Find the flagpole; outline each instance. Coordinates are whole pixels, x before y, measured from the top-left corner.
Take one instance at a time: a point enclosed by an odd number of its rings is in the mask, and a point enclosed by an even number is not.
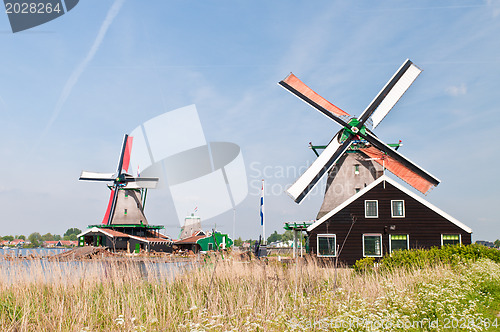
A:
[[[261,203],[261,207],[260,214],[261,218],[262,234],[262,242],[264,245],[266,241],[265,234],[265,225],[264,206],[264,184],[264,179],[262,179],[262,186]]]

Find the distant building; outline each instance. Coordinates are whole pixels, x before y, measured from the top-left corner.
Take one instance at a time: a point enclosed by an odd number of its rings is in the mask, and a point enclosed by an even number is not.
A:
[[[51,248],[56,247],[59,242],[60,241],[43,241],[42,246],[46,248]]]
[[[483,241],[479,240],[481,241],[477,241],[474,243],[488,247],[493,248],[495,247],[495,244],[493,242],[487,241]]]
[[[191,236],[183,239],[175,240],[173,244],[179,248],[177,249],[184,250],[189,250],[195,253],[202,251],[223,250],[228,248],[233,245],[233,240],[229,238],[228,234],[223,234],[219,232],[211,233],[206,233],[202,231],[198,231]]]
[[[15,239],[9,242],[10,247],[11,246],[22,246],[24,245],[26,241],[22,239]]]
[[[185,221],[184,224],[181,229],[180,239],[184,239],[192,236],[196,233],[201,231],[202,233],[201,223],[201,219],[199,216],[195,216],[193,212],[190,216],[185,217]]]

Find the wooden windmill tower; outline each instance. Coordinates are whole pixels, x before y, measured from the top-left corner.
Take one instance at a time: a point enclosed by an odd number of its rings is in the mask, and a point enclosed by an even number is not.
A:
[[[376,128],[422,71],[407,59],[394,75],[358,118],[352,117],[347,113],[319,95],[292,74],[279,82],[280,85],[305,102],[342,126],[341,130],[336,134],[315,161],[296,181],[286,192],[299,204],[316,185],[325,173],[330,172],[323,204],[318,215],[318,219],[357,192],[356,191],[373,181],[383,174],[385,168],[425,195],[433,186],[439,185],[441,181],[399,153],[394,147],[383,142],[369,129],[364,125],[370,120],[373,124],[372,130]],[[343,119],[347,117],[351,117],[347,121]]]

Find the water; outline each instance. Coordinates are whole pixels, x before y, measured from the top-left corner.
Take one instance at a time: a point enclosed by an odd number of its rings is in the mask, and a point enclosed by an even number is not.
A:
[[[6,260],[5,257],[46,257],[55,255],[70,250],[67,248],[40,248],[34,249],[11,248],[7,249],[0,249],[0,283],[8,284],[12,284],[20,280],[24,282],[37,282],[62,283],[83,278],[103,279],[119,275],[132,274],[137,276],[145,280],[172,280],[178,275],[188,271],[199,264],[191,261],[166,262],[158,259],[142,260],[128,259],[105,259],[65,261],[55,261],[44,259],[22,259]]]
[[[10,248],[6,249],[0,248],[0,260],[7,256],[17,256],[29,257],[27,256],[42,257],[51,256],[62,253],[66,251],[71,250],[71,248]]]

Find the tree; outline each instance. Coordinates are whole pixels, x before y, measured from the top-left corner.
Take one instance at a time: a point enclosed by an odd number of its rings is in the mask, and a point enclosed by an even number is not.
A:
[[[11,235],[8,235],[1,238],[5,241],[11,241],[15,238]]]
[[[498,239],[494,241],[494,244],[496,248],[499,248],[500,246],[500,240]]]
[[[64,233],[64,237],[66,237],[67,235],[68,239],[70,235],[73,234],[77,235],[81,233],[82,231],[80,229],[76,228],[70,228]]]
[[[288,241],[293,240],[293,231],[291,230],[286,230],[282,236],[282,241]]]
[[[61,238],[61,235],[55,235],[53,236],[54,240],[54,241],[58,241],[61,240],[62,236]]]
[[[77,234],[73,234],[69,235],[69,240],[72,241],[77,241]]]
[[[26,237],[24,235],[20,235],[16,237],[19,239],[26,240]]]
[[[35,246],[40,246],[42,240],[42,236],[38,232],[34,232],[28,236],[28,240]]]
[[[42,241],[54,241],[54,237],[51,233],[47,233],[43,235],[42,236]]]
[[[235,247],[239,247],[242,246],[243,241],[241,237],[238,237],[238,239],[235,239],[233,244]]]
[[[273,233],[268,237],[267,242],[268,244],[273,242],[280,241],[281,241],[282,237],[282,235],[278,234],[277,231],[273,231],[275,232]]]

